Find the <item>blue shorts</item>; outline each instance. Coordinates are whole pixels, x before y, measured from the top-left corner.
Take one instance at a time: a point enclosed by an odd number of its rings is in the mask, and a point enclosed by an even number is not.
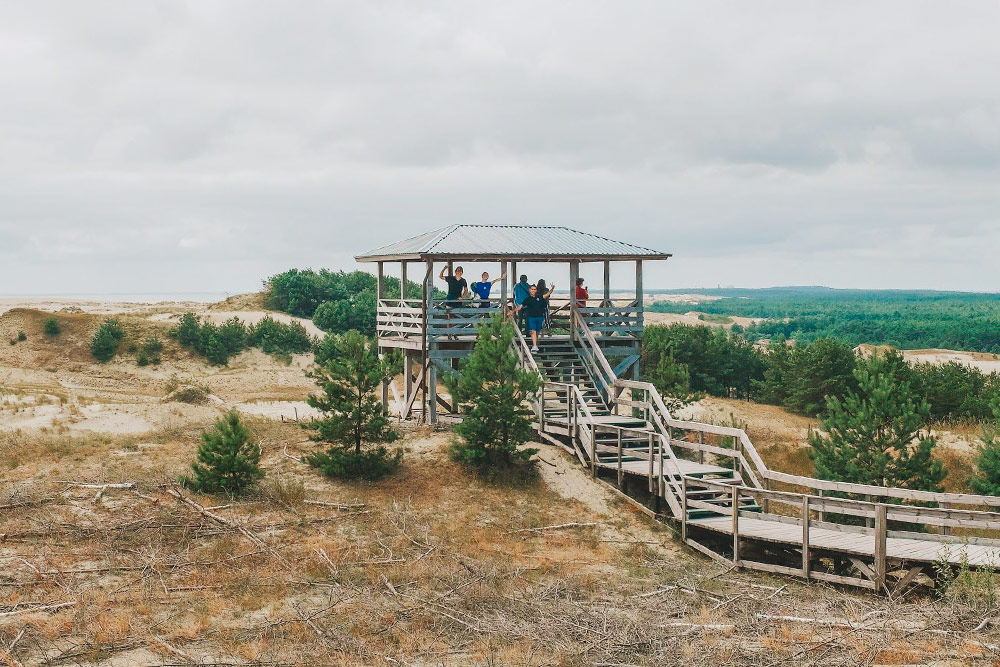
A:
[[[544,322],[544,316],[530,316],[526,318],[527,320],[527,327],[529,331],[541,332],[543,328]]]

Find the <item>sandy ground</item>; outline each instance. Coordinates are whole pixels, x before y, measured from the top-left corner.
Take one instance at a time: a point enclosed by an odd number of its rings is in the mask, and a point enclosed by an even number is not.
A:
[[[168,336],[169,327],[186,311],[216,322],[235,316],[249,324],[269,315],[286,322],[292,317],[255,308],[251,297],[237,297],[218,304],[186,302],[142,303],[112,303],[80,300],[6,299],[0,302],[0,339],[0,426],[1,430],[33,430],[56,433],[88,432],[115,435],[135,435],[209,421],[229,407],[251,414],[279,419],[308,418],[314,414],[303,401],[316,386],[303,372],[312,362],[312,354],[295,355],[281,361],[254,349],[235,356],[226,367],[212,366],[176,345]],[[127,340],[141,341],[152,334],[165,343],[162,364],[138,367],[134,354],[123,351],[107,364],[96,364],[89,354],[89,340],[106,315],[119,318],[127,332]],[[192,405],[171,400],[168,396],[176,386],[202,386],[209,392],[203,405]],[[58,316],[63,332],[54,338],[43,334],[42,323],[52,312]],[[26,332],[28,339],[10,346],[5,342],[16,337],[18,331]],[[310,333],[321,333],[310,321],[303,321]]]
[[[661,325],[682,324],[694,326],[708,326],[724,328],[730,328],[735,324],[745,327],[761,322],[764,318],[752,318],[737,316],[729,316],[729,321],[724,323],[701,320],[699,316],[705,314],[695,311],[691,311],[683,314],[650,312],[643,312],[644,325]]]

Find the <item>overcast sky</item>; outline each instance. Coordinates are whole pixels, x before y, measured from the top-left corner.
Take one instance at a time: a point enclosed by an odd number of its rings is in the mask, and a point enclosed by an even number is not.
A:
[[[0,293],[250,291],[268,275],[290,267],[352,268],[359,252],[451,223],[566,225],[675,253],[675,258],[647,270],[646,287],[813,285],[1000,291],[1000,5],[997,1],[771,2],[350,2],[13,2],[0,2]]]

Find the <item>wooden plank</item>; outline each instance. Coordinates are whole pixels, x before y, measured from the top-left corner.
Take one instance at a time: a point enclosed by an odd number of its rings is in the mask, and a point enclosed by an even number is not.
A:
[[[733,485],[731,494],[732,520],[733,552],[733,560],[734,564],[738,564],[740,559],[739,518],[739,487]]]
[[[810,538],[809,533],[810,519],[809,496],[803,496],[802,501],[802,575],[807,579],[809,578],[810,564]]]
[[[714,560],[718,561],[727,565],[730,565],[730,561],[720,554],[701,544],[692,539],[688,538],[685,542],[687,545],[708,556]]]

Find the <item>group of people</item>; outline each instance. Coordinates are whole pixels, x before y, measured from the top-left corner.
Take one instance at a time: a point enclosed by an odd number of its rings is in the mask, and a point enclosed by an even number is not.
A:
[[[543,330],[550,328],[549,309],[549,300],[555,289],[555,285],[548,286],[543,278],[535,284],[529,283],[526,275],[521,275],[513,290],[513,312],[517,319],[518,325],[531,339],[532,344],[531,351],[537,353],[539,337]],[[489,272],[483,272],[480,281],[472,283],[471,289],[463,275],[463,267],[455,267],[453,275],[445,275],[448,267],[443,267],[438,277],[448,284],[448,292],[444,304],[446,308],[459,307],[463,299],[470,298],[470,290],[479,301],[479,308],[490,308],[489,298],[493,285],[506,278],[506,274],[490,281]],[[585,307],[589,298],[589,293],[582,278],[577,278],[575,288],[575,297],[578,307]]]

